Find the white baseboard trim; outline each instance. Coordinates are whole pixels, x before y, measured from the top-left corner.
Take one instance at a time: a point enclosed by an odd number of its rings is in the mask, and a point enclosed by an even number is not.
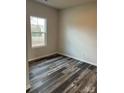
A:
[[[35,60],[42,58],[53,55],[58,53],[59,52],[55,52],[51,53],[47,55],[41,56],[34,58],[28,60],[28,62]]]
[[[72,56],[71,56],[67,54],[58,52],[58,54],[72,58],[73,58],[80,61],[85,62],[92,65],[97,66],[97,64],[90,62],[89,62],[85,60],[83,60],[79,58]]]
[[[26,85],[26,89],[27,91],[30,87],[31,89],[31,85],[29,84]]]

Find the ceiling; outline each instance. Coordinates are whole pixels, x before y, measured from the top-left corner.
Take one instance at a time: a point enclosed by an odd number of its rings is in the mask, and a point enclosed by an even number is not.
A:
[[[46,4],[47,5],[58,9],[62,9],[72,7],[86,3],[91,2],[95,2],[98,0],[35,0],[35,1]]]

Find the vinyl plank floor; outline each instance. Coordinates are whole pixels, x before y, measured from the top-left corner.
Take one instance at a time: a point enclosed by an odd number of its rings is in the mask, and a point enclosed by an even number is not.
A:
[[[91,65],[84,62],[79,61],[71,58],[59,55],[59,56],[54,57],[50,58],[42,59],[44,60],[40,60],[37,62],[35,62],[29,65],[31,66],[29,67],[30,71],[29,78],[30,76],[31,87],[30,91],[27,92],[30,93],[97,93],[97,70],[96,66]]]

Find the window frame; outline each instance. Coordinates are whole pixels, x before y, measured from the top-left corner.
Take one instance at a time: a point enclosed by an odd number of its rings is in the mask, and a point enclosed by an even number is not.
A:
[[[47,41],[48,37],[47,33],[48,35],[48,30],[47,26],[48,28],[47,24],[48,26],[47,19],[48,18],[35,16],[30,16],[30,26],[31,38],[31,47],[34,48],[42,48],[47,46]],[[32,37],[31,24],[31,17],[40,18],[41,19],[45,19],[45,28],[46,32],[41,32],[45,34],[45,39],[44,37],[45,41],[45,44],[43,45],[39,45],[33,46],[32,41]]]

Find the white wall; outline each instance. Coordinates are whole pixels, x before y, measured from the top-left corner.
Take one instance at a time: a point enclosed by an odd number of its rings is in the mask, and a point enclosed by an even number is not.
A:
[[[96,6],[97,6],[96,2],[92,2],[94,3],[89,3],[76,7],[65,9],[61,11],[60,12],[60,27],[59,32],[59,53],[60,53],[71,56],[72,57],[79,59],[83,61],[83,60],[89,63],[96,65],[97,63],[97,26],[97,19],[96,21],[97,13],[96,15],[97,11]]]
[[[27,39],[27,46],[28,60],[34,59],[40,57],[53,53],[57,51],[57,41],[58,25],[58,10],[55,9],[50,7],[46,7],[46,6],[39,3],[34,2],[30,0],[26,0],[27,2],[27,6],[26,4],[27,8],[26,7],[27,11],[26,9],[27,16],[26,14],[27,19],[26,17],[27,21],[26,23]],[[30,16],[36,16],[40,17],[47,18],[48,25],[47,26],[48,31],[47,46],[42,48],[41,47],[39,48],[32,48],[31,45],[31,39],[30,24]]]

